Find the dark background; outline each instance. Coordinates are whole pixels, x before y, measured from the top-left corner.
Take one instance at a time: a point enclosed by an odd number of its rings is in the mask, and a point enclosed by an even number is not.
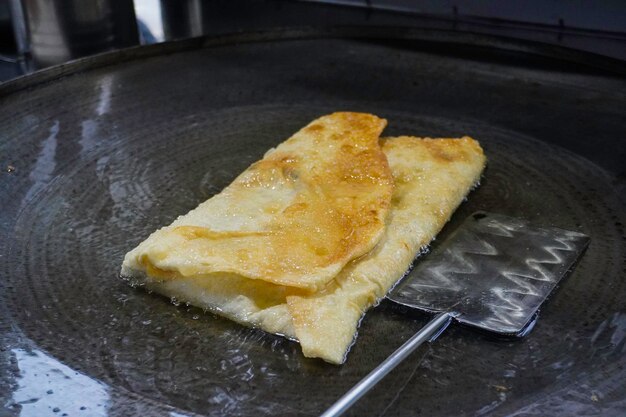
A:
[[[399,26],[440,29],[487,34],[542,42],[595,53],[624,60],[626,56],[626,1],[608,0],[591,2],[563,0],[502,1],[494,0],[482,1],[460,0],[437,1],[431,0],[334,0],[318,1],[267,0],[0,0],[0,82],[40,68],[96,53],[128,46],[206,35],[285,27],[336,25]]]

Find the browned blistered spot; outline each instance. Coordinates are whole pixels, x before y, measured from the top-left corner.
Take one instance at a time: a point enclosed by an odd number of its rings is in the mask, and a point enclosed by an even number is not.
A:
[[[329,252],[327,251],[329,250],[323,247],[319,247],[315,249],[315,251],[316,255],[321,256],[327,256]]]
[[[437,159],[442,160],[440,161],[451,162],[455,160],[455,159],[454,155],[450,153],[443,149],[432,149],[431,152],[433,156]]]
[[[292,215],[296,214],[296,213],[304,210],[308,207],[307,203],[302,202],[300,203],[296,203],[289,206],[283,210],[283,213],[287,215]]]
[[[443,141],[440,140],[424,139],[423,144],[429,151],[435,160],[442,162],[452,162],[462,160],[466,160],[468,156],[463,146],[465,141],[464,139]]]
[[[282,157],[280,158],[280,162],[284,164],[292,164],[296,162],[298,160],[296,156],[288,154],[282,154]]]
[[[305,129],[312,132],[320,132],[324,130],[325,129],[323,125],[317,124],[311,124]]]

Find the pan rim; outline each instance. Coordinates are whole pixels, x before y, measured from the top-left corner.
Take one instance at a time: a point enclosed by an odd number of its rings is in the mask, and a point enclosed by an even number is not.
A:
[[[83,57],[26,74],[0,84],[0,98],[5,98],[15,93],[45,84],[70,75],[114,65],[153,57],[185,52],[192,50],[213,48],[232,45],[284,41],[327,39],[356,39],[403,40],[418,41],[433,45],[457,47],[461,46],[478,47],[503,52],[509,52],[550,59],[556,62],[574,64],[622,78],[626,78],[626,61],[576,49],[539,42],[495,35],[488,35],[470,31],[408,27],[370,26],[349,25],[351,26],[325,26],[321,27],[305,26],[228,33],[221,35],[208,35],[164,42],[155,44],[134,46]]]

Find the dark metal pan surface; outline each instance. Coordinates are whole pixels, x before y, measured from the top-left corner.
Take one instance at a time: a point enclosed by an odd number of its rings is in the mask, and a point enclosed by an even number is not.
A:
[[[592,240],[579,264],[542,309],[534,332],[522,340],[496,339],[456,325],[433,346],[417,351],[351,410],[352,415],[400,416],[413,415],[623,415],[626,408],[626,235],[626,152],[626,83],[618,65],[587,54],[443,32],[388,29],[337,29],[322,31],[287,31],[187,41],[155,47],[130,49],[57,67],[0,87],[0,415],[164,415],[310,416],[319,414],[426,323],[428,317],[399,310],[384,302],[367,314],[346,364],[338,367],[302,357],[297,344],[164,299],[130,287],[117,277],[123,254],[154,230],[221,190],[243,169],[313,118],[335,110],[368,111],[389,119],[388,135],[473,136],[483,145],[490,162],[481,185],[459,209],[442,233],[447,234],[472,212],[484,210],[527,219],[533,223],[581,231]]]

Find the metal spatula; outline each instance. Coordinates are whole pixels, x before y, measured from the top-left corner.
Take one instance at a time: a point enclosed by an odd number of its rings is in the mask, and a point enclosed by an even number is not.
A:
[[[497,214],[478,212],[469,217],[445,242],[422,260],[386,297],[390,300],[409,307],[436,314],[432,320],[325,412],[322,417],[339,416],[421,344],[426,341],[433,341],[453,320],[465,324],[503,335],[522,337],[529,333],[536,321],[538,309],[550,293],[573,265],[589,243],[589,237],[581,233],[550,227],[538,227],[529,225],[526,221]]]

